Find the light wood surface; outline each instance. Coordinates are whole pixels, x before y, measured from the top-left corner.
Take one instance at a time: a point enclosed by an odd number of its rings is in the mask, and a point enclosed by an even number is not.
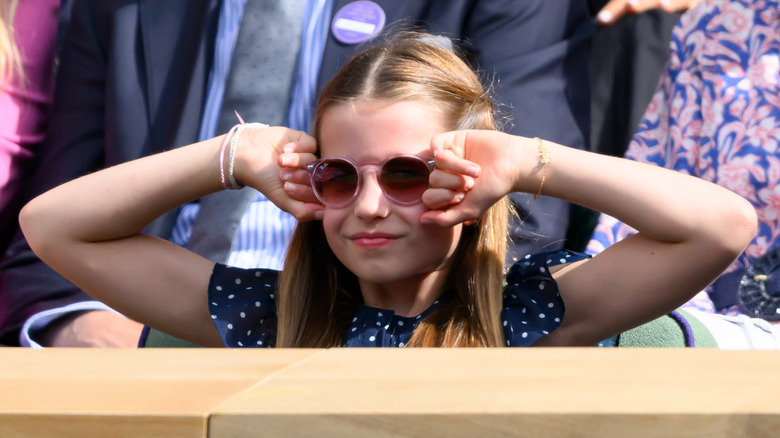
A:
[[[271,436],[406,437],[558,436],[575,437],[780,437],[780,352],[748,351],[569,348],[565,349],[341,349],[319,350],[52,350],[0,349],[0,437],[84,437],[88,436],[221,437]]]
[[[255,351],[196,349],[100,350],[72,349],[56,349],[38,350],[6,348],[0,350],[0,438],[30,437],[153,437],[157,438],[206,437],[209,413],[220,403],[313,353],[311,350]]]
[[[575,349],[407,350],[328,350],[289,367],[269,380],[222,403],[213,413],[209,427],[213,437],[238,437],[260,429],[272,436],[407,437],[555,436],[634,437],[780,437],[780,352],[696,350],[604,349]]]

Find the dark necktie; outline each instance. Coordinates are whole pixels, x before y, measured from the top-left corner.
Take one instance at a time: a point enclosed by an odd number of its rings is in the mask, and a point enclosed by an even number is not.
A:
[[[285,121],[295,76],[301,40],[301,33],[305,0],[247,0],[233,55],[218,125],[217,134],[225,133],[238,122],[234,112],[238,112],[246,122],[261,122],[270,125],[282,125]],[[194,224],[192,236],[188,244],[190,249],[216,262],[225,263],[228,258],[236,230],[256,192],[249,189],[234,191],[223,191],[202,198],[200,211]]]
[[[234,111],[238,112],[245,121],[266,123],[270,126],[284,124],[289,105],[301,40],[301,35],[304,0],[247,0],[231,63],[217,133],[224,133],[237,123]]]

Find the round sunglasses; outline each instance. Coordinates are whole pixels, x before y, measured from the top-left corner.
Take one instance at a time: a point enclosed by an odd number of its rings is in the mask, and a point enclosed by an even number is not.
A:
[[[310,176],[310,182],[316,197],[323,205],[333,208],[342,208],[352,203],[361,190],[363,178],[363,172],[365,168],[373,168],[378,169],[378,181],[381,188],[386,197],[393,202],[400,205],[413,205],[421,202],[423,193],[429,186],[429,176],[435,167],[434,160],[427,160],[414,155],[400,155],[388,159],[380,163],[367,163],[359,164],[353,160],[345,157],[330,158],[318,160],[306,166]]]

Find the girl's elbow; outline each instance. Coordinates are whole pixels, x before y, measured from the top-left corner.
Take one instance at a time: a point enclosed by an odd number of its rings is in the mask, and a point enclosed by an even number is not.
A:
[[[24,236],[33,252],[40,257],[41,253],[45,251],[45,242],[50,241],[46,237],[46,216],[44,211],[40,204],[39,198],[35,198],[24,206],[19,213],[19,224]]]
[[[758,217],[754,206],[749,202],[743,198],[739,198],[734,207],[730,212],[729,229],[722,241],[727,243],[727,248],[732,253],[735,258],[742,253],[755,236],[758,226]]]

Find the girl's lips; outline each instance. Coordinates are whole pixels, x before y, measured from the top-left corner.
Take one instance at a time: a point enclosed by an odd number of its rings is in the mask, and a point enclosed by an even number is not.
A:
[[[375,248],[379,248],[390,244],[399,238],[397,237],[399,236],[385,233],[357,233],[349,237],[359,247],[368,249]]]

